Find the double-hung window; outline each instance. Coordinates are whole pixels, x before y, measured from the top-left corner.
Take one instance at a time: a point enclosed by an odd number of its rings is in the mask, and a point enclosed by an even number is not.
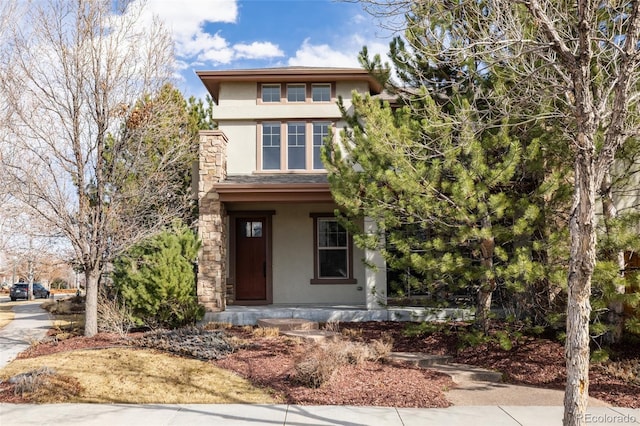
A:
[[[269,171],[321,171],[325,170],[321,157],[321,150],[330,134],[332,123],[321,121],[292,121],[288,122],[262,122],[259,126],[258,132],[259,136],[258,152],[262,155],[258,162],[258,170]]]
[[[289,122],[287,125],[287,161],[289,170],[298,170],[306,168],[306,134],[305,130],[306,124],[305,122]]]
[[[357,282],[353,279],[352,250],[352,240],[345,228],[341,226],[337,219],[334,217],[321,214],[312,214],[314,221],[314,277],[310,283],[315,284],[352,284]]]
[[[326,122],[313,122],[313,141],[312,139],[313,146],[312,152],[313,158],[313,169],[317,170],[320,169],[324,169],[321,157],[321,150],[325,143],[325,141],[329,134],[329,129],[330,123]]]
[[[262,123],[262,170],[279,170],[281,167],[281,124],[277,122]]]

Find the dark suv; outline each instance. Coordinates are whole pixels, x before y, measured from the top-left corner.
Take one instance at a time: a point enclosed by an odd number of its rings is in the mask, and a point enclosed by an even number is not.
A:
[[[10,292],[10,298],[12,302],[18,299],[28,299],[28,283],[16,283],[11,287]],[[33,292],[34,298],[49,298],[50,292],[39,283],[33,283]]]

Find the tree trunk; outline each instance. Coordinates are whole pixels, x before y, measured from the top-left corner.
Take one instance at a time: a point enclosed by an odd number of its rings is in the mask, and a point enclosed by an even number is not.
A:
[[[482,329],[485,334],[487,334],[489,330],[489,316],[492,300],[492,295],[495,288],[495,283],[493,284],[493,288],[485,286],[491,285],[491,283],[486,283],[485,285],[481,286],[478,292],[476,310],[476,317],[475,321],[477,326]]]
[[[562,423],[566,426],[583,425],[587,406],[589,382],[589,325],[591,309],[590,303],[591,281],[596,259],[595,205],[596,193],[594,166],[592,150],[586,149],[578,152],[575,167],[575,184],[570,223],[571,247],[568,281],[567,330],[565,351],[567,378],[564,400],[564,418]],[[589,141],[579,141],[579,146],[590,146]],[[583,133],[582,139],[589,139]]]
[[[97,315],[98,291],[98,285],[99,271],[92,269],[85,272],[86,286],[85,317],[85,322],[84,337],[92,337],[96,335],[98,331],[97,322],[98,322]]]
[[[478,291],[477,299],[475,324],[483,330],[485,334],[489,332],[489,317],[492,300],[492,295],[496,287],[496,282],[492,275],[482,283]],[[481,264],[486,271],[492,271],[493,267],[493,258],[495,247],[495,241],[493,236],[482,239],[480,243],[480,249],[482,257]],[[483,219],[482,226],[483,230],[490,233],[492,224],[488,216]]]

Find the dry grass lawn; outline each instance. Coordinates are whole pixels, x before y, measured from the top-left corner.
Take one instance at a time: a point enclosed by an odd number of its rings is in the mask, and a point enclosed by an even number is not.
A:
[[[256,387],[232,372],[215,366],[211,363],[176,356],[154,350],[125,348],[112,348],[96,350],[79,350],[15,360],[0,371],[0,382],[22,373],[34,372],[46,368],[56,373],[52,376],[39,376],[42,381],[27,397],[31,402],[42,403],[69,402],[102,403],[130,403],[134,404],[157,403],[273,403],[277,402],[267,391]],[[53,313],[53,327],[58,338],[64,338],[81,333],[84,322],[83,304],[71,297],[58,301],[45,301],[41,307]],[[13,302],[0,304],[0,327],[14,319]]]
[[[98,350],[81,350],[59,354],[16,360],[0,371],[0,380],[5,380],[15,375],[48,367],[55,371],[59,380],[75,383],[74,392],[69,391],[62,400],[60,395],[38,394],[32,395],[34,402],[121,403],[145,404],[150,403],[180,404],[185,403],[278,403],[269,393],[253,386],[247,381],[229,371],[215,367],[210,363],[197,360],[182,358],[150,350],[123,348],[113,348]]]
[[[15,315],[12,309],[13,309],[14,303],[8,302],[10,303],[6,303],[0,304],[0,328],[2,328],[14,319]]]

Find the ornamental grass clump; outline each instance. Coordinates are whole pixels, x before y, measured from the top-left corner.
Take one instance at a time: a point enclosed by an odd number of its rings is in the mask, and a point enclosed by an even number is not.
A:
[[[376,362],[386,358],[392,350],[392,343],[390,339],[381,339],[366,343],[337,339],[310,346],[299,358],[294,367],[294,381],[311,388],[317,388],[331,379],[340,367],[348,364],[359,365],[367,361]]]
[[[14,395],[19,396],[30,402],[47,403],[58,403],[70,401],[82,391],[82,387],[78,381],[73,377],[58,374],[54,369],[45,366],[37,369],[16,375],[8,379],[8,382],[13,385]]]

